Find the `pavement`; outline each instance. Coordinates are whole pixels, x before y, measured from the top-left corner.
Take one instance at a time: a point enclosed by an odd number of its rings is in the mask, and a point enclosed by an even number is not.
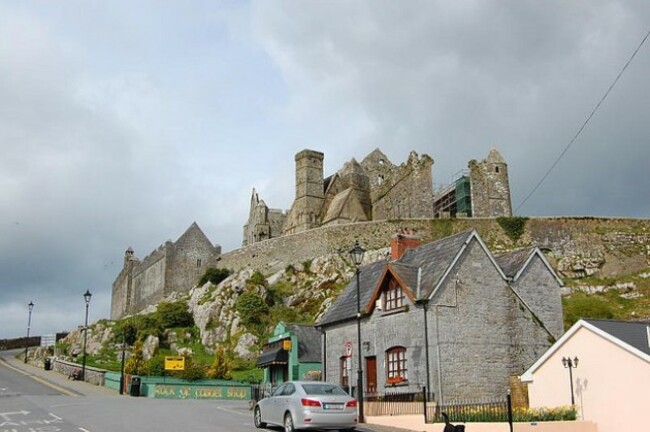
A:
[[[27,364],[13,356],[1,356],[0,360],[4,365],[16,371],[32,378],[68,396],[76,397],[87,396],[109,396],[120,397],[119,392],[115,390],[81,381],[70,380],[65,376],[53,370],[45,370],[41,361],[37,366],[27,362]]]
[[[53,370],[46,370],[39,361],[38,366],[28,363],[27,364],[13,356],[1,356],[0,360],[4,365],[41,383],[55,389],[68,396],[75,397],[93,396],[116,397],[131,397],[127,395],[120,395],[118,391],[108,388],[81,381],[70,380],[65,376]],[[371,424],[363,424],[358,428],[362,431],[373,432],[413,432],[412,430],[399,428],[395,427]]]

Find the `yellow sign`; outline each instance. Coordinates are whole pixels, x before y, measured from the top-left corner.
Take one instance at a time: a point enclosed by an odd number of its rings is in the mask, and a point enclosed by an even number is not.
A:
[[[290,351],[292,346],[291,344],[291,340],[289,339],[283,341],[283,350]]]
[[[185,357],[181,356],[166,356],[165,359],[165,367],[164,365],[165,370],[184,370],[185,368]]]

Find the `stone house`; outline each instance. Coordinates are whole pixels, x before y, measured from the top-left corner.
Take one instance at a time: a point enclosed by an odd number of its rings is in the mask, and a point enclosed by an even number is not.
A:
[[[578,410],[578,418],[596,423],[599,432],[611,432],[639,430],[650,423],[650,392],[650,322],[632,322],[609,320],[584,319],[577,322],[555,343],[521,376],[521,380],[528,383],[529,402],[531,407],[554,407],[571,405],[572,399]],[[569,369],[568,358],[572,363]]]
[[[213,245],[195,221],[175,242],[169,240],[141,260],[135,256],[134,250],[130,247],[125,251],[123,267],[112,286],[111,310],[111,319],[115,320],[138,312],[150,305],[156,304],[165,297],[174,292],[187,292],[193,287],[209,267],[216,267],[217,261],[221,253],[221,246]]]
[[[475,229],[423,245],[411,232],[396,234],[391,241],[391,258],[361,266],[359,275],[361,342],[361,362],[364,392],[369,394],[390,391],[416,392],[426,386],[439,404],[460,399],[505,397],[511,377],[520,376],[562,333],[563,323],[560,293],[562,283],[538,248],[534,247],[497,256],[493,256]],[[319,320],[317,326],[323,333],[323,379],[331,382],[349,383],[349,370],[355,376],[359,366],[357,348],[357,285],[355,277]],[[353,349],[349,358],[350,344]]]
[[[261,354],[256,363],[257,367],[264,369],[263,382],[275,385],[290,380],[318,380],[321,375],[321,348],[319,331],[312,326],[293,324],[286,324],[281,322],[276,325],[273,334],[264,346]]]

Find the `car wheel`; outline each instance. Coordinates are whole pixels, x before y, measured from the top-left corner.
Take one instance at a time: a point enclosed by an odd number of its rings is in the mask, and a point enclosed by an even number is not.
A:
[[[256,428],[264,428],[267,426],[265,422],[262,421],[261,412],[259,406],[256,406],[254,410],[254,424]]]
[[[295,431],[292,417],[290,413],[285,414],[284,423],[284,428],[285,432],[293,432]]]

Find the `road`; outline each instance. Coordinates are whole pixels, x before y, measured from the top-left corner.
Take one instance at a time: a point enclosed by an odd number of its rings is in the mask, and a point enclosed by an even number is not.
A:
[[[261,431],[254,427],[247,401],[216,401],[137,398],[120,394],[82,382],[62,380],[61,376],[52,371],[44,372],[32,366],[24,366],[13,358],[16,352],[0,352],[0,432],[146,432],[150,431],[165,432],[246,432]],[[363,426],[356,430],[360,432],[372,432],[378,429]],[[280,431],[280,429],[266,429],[270,431]]]

